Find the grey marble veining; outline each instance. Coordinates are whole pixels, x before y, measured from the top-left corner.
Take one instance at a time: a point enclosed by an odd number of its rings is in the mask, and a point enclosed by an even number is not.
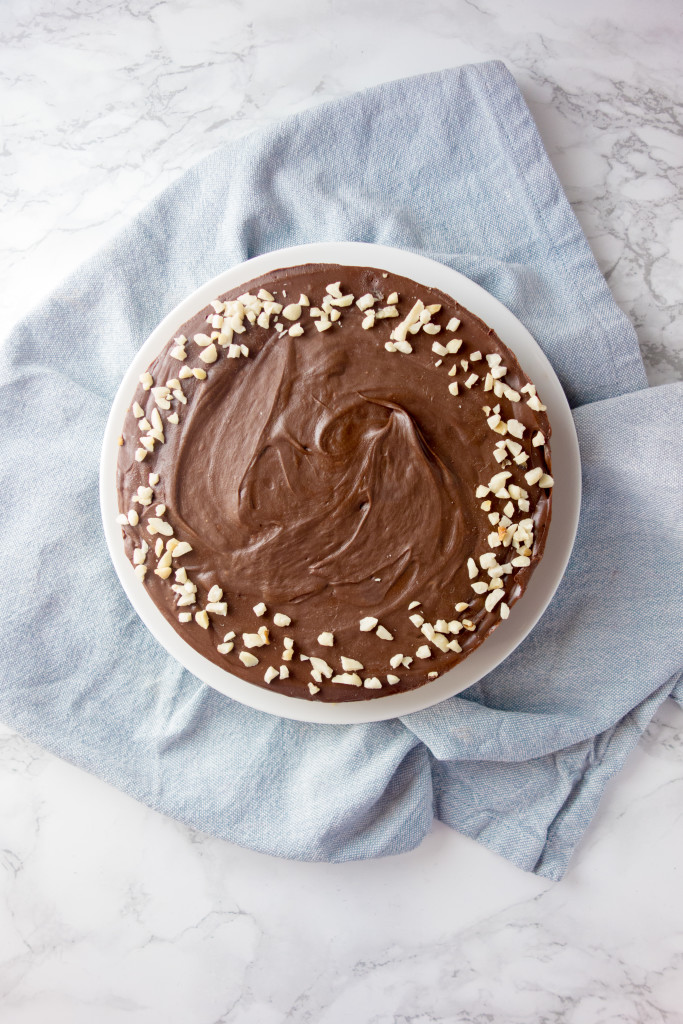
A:
[[[613,780],[564,880],[555,886],[526,874],[440,825],[414,853],[381,861],[339,865],[291,863],[242,850],[165,819],[0,726],[0,1020],[6,1024],[299,1024],[528,1024],[681,1024],[683,1020],[683,904],[678,860],[683,838],[683,712],[668,703],[659,711],[623,771]],[[0,333],[187,166],[225,140],[313,103],[391,78],[494,57],[505,59],[524,92],[564,187],[619,303],[636,324],[652,384],[682,377],[683,232],[680,55],[683,39],[683,7],[673,0],[551,4],[536,0],[431,0],[395,3],[219,0],[77,0],[67,5],[41,0],[15,0],[4,6],[0,27],[0,273]]]
[[[680,4],[663,1],[649,7],[610,0],[597,10],[585,0],[566,8],[543,3],[427,2],[416,21],[412,5],[403,0],[389,7],[352,0],[343,6],[295,0],[284,8],[268,0],[248,4],[148,2],[125,6],[89,0],[70,7],[37,1],[10,3],[4,22],[0,96],[4,117],[4,160],[0,161],[0,194],[5,202],[0,267],[7,285],[0,300],[0,334],[32,303],[191,162],[226,140],[281,115],[382,80],[472,60],[502,57],[516,75],[539,125],[551,157],[615,295],[637,327],[652,384],[681,378],[683,345],[676,328],[683,303],[683,276],[681,87],[676,62],[683,30]]]
[[[3,823],[2,882],[0,890],[0,999],[3,1023],[123,1021],[139,1024],[255,1024],[291,1021],[330,1024],[400,1022],[526,1024],[531,1020],[578,1024],[680,1022],[683,989],[680,887],[676,885],[678,858],[683,835],[681,758],[659,757],[656,744],[641,744],[607,793],[564,881],[555,885],[521,872],[471,842],[438,825],[419,849],[402,857],[341,865],[292,863],[254,854],[182,827],[4,730],[0,734],[0,819]],[[661,728],[680,728],[680,710],[665,707],[658,716]]]

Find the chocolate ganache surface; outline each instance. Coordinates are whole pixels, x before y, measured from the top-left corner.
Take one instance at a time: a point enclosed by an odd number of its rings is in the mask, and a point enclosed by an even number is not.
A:
[[[142,376],[122,428],[117,473],[119,511],[126,552],[152,599],[183,639],[211,661],[250,682],[288,695],[332,702],[368,699],[418,687],[457,664],[480,644],[520,598],[543,551],[551,515],[550,428],[544,405],[514,356],[491,329],[447,294],[379,269],[324,264],[293,267],[273,272],[221,296],[184,325]]]

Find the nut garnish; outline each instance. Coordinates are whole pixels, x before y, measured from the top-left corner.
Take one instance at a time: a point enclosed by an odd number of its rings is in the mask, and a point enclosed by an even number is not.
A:
[[[484,603],[485,608],[487,612],[492,612],[496,605],[503,597],[503,590],[497,589],[489,593]]]
[[[368,632],[373,630],[378,624],[378,619],[369,616],[360,620],[359,625],[360,630],[364,632]]]
[[[261,602],[256,605],[253,608],[254,613],[257,617],[261,617],[266,614],[267,610],[265,603]]]
[[[491,478],[488,485],[489,490],[498,495],[501,489],[504,488],[506,480],[510,478],[512,474],[508,471],[502,471]],[[477,496],[481,496],[478,493]]]
[[[271,666],[266,669],[264,677],[264,681],[268,684],[272,681],[279,676],[279,670]]]
[[[181,556],[190,552],[193,550],[191,546],[188,542],[182,541],[173,549],[173,558],[181,557]]]
[[[143,540],[140,548],[135,548],[133,554],[134,565],[143,564],[145,561],[149,547],[146,541]]]
[[[387,640],[393,640],[393,636],[383,625],[379,625],[376,630],[376,634],[380,639]]]
[[[334,646],[334,635],[330,632],[322,632],[317,638],[319,645],[330,647]]]
[[[431,657],[431,650],[428,645],[425,644],[418,648],[415,653],[418,658],[422,659],[426,659]]]
[[[313,656],[311,656],[309,660],[313,668],[327,678],[330,678],[333,674],[333,669],[323,659]]]
[[[215,344],[212,343],[199,354],[199,358],[204,362],[208,364],[214,363],[218,357],[218,352]]]
[[[252,654],[247,651],[241,651],[238,656],[241,662],[247,667],[253,667],[258,664],[259,660],[256,656]]]
[[[147,530],[151,535],[158,534],[169,537],[173,535],[173,528],[171,525],[160,518],[156,517],[150,517],[147,521]]]
[[[168,568],[169,570],[168,576],[170,575],[171,565],[171,553],[167,551],[161,557],[158,563],[157,568],[162,569]]]
[[[242,633],[242,641],[247,648],[260,647],[265,645],[268,641],[259,633]]]
[[[310,682],[308,684],[308,689],[310,693],[312,696],[319,692],[320,692],[320,687],[316,686],[314,683]]]
[[[382,689],[382,684],[378,677],[370,677],[365,679],[363,684],[365,688],[370,689]]]
[[[509,433],[513,436],[518,438],[522,438],[526,429],[522,423],[513,418],[507,421],[507,428]]]
[[[418,299],[406,317],[391,333],[390,338],[397,342],[406,342],[408,332],[411,327],[417,324],[424,309],[424,303]],[[404,351],[400,348],[399,351]]]
[[[347,685],[353,685],[358,687],[362,686],[362,678],[355,673],[343,673],[333,676],[331,681],[334,683],[339,683]]]
[[[350,672],[362,670],[364,666],[361,662],[355,659],[342,656],[341,661],[342,667],[345,672]]]
[[[199,610],[195,615],[195,620],[202,628],[207,629],[209,625],[209,619],[206,610]]]
[[[158,407],[166,411],[170,409],[170,402],[169,398],[170,390],[167,386],[156,386],[151,389],[155,401]]]
[[[224,654],[230,653],[234,648],[234,642],[230,641],[229,642],[225,642],[218,645],[217,649],[219,653]],[[190,613],[183,613],[186,614]]]

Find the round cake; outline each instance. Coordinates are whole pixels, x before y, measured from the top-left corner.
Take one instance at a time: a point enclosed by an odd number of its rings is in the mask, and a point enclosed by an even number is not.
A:
[[[380,269],[314,263],[278,270],[220,296],[184,324],[142,375],[123,424],[117,466],[118,508],[126,553],[155,604],[187,643],[213,662],[249,682],[290,696],[328,702],[366,700],[419,687],[455,666],[479,646],[521,598],[544,549],[551,513],[550,428],[544,404],[513,354],[489,327],[447,294]]]

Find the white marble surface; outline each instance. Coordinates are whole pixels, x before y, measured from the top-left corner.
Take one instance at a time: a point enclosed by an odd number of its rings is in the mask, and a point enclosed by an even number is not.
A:
[[[0,732],[0,1021],[4,1024],[376,1024],[683,1022],[683,893],[678,855],[683,843],[683,713],[668,703],[610,787],[565,879],[556,886],[522,873],[460,836],[438,826],[418,851],[395,859],[344,865],[304,865],[267,858],[196,833],[160,816],[2,728]],[[683,8],[677,0],[575,0],[567,5],[538,0],[379,2],[132,0],[124,5],[107,0],[16,0],[3,4],[0,43],[0,219],[0,336],[30,304],[85,258],[182,169],[225,139],[284,114],[389,78],[492,57],[504,58],[525,93],[558,173],[619,302],[636,323],[652,384],[682,377],[683,242],[680,54],[683,43]]]

